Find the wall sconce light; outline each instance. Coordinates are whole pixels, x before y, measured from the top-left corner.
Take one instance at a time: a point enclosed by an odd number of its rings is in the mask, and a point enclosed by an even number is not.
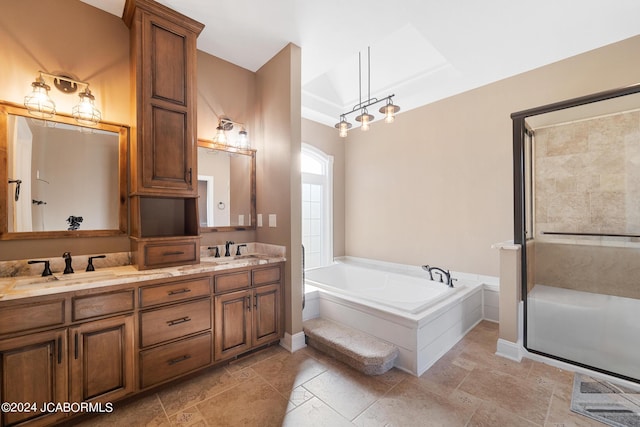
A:
[[[213,141],[215,143],[239,149],[250,149],[250,144],[248,138],[248,134],[245,128],[245,125],[241,123],[235,122],[227,118],[221,118],[219,121]],[[234,125],[240,126],[240,131],[238,132],[238,136],[234,141],[227,138],[226,132],[230,131],[234,129]]]
[[[56,75],[39,71],[39,75],[32,84],[33,89],[31,94],[25,96],[24,104],[30,114],[42,119],[52,117],[56,112],[54,101],[49,96],[50,86],[46,84],[44,78],[45,76],[52,79],[55,87],[62,92],[66,94],[76,93],[79,85],[84,85],[85,89],[79,93],[79,103],[72,110],[72,115],[81,125],[95,126],[101,121],[101,113],[95,106],[95,98],[89,89],[89,83],[77,80],[65,75]]]
[[[368,131],[370,127],[370,123],[375,117],[367,112],[367,107],[386,101],[386,105],[378,110],[385,115],[385,123],[392,123],[395,119],[395,114],[400,111],[400,107],[393,104],[392,100],[395,94],[389,95],[384,98],[380,99],[374,97],[372,98],[370,94],[370,48],[368,48],[368,98],[362,101],[362,88],[361,55],[359,52],[359,89],[360,93],[359,102],[351,110],[340,115],[340,122],[335,125],[339,132],[339,137],[346,137],[350,128],[352,127],[351,123],[346,121],[346,116],[353,113],[360,112],[360,114],[354,119],[361,123],[361,131]]]

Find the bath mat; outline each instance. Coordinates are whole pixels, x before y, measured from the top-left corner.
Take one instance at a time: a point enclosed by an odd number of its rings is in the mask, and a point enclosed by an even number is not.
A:
[[[640,388],[634,389],[607,381],[593,378],[582,374],[575,374],[571,405],[572,411],[608,425],[616,427],[640,427]]]

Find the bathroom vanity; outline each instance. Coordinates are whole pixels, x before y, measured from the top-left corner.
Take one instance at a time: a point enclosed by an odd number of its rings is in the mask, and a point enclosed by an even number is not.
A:
[[[65,412],[42,413],[38,410],[47,402],[88,402],[105,404],[158,386],[204,368],[227,361],[253,349],[279,341],[283,332],[283,257],[253,254],[232,259],[203,258],[201,263],[187,266],[141,271],[132,266],[116,267],[97,272],[94,280],[89,272],[52,279],[37,276],[6,278],[0,279],[0,330],[1,390],[3,402],[35,402],[36,411],[2,412],[2,426],[29,420],[28,425],[48,425],[73,415]]]

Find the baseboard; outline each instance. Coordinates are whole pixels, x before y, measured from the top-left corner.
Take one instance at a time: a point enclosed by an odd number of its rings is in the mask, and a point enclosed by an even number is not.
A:
[[[502,357],[518,362],[522,360],[523,355],[521,349],[520,343],[515,343],[501,339],[498,339],[497,344],[497,349],[495,354]]]
[[[288,351],[292,353],[305,347],[306,347],[304,331],[303,333],[302,331],[293,335],[286,332],[284,336],[280,341],[280,345]]]

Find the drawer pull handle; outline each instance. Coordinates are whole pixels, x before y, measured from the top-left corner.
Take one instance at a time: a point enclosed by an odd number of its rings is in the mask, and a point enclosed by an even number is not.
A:
[[[191,321],[191,319],[187,316],[183,317],[178,319],[172,320],[166,322],[168,326],[172,326],[187,322]]]
[[[168,292],[168,295],[172,296],[173,295],[181,294],[190,292],[192,291],[188,288],[182,288],[184,289],[177,290],[173,290]]]
[[[183,355],[183,356],[173,359],[172,359],[168,361],[168,365],[173,365],[189,359],[191,358],[191,355]]]
[[[251,311],[251,296],[247,296],[246,299],[246,300],[247,306],[246,304],[247,311]]]
[[[178,255],[182,255],[186,252],[182,251],[168,251],[163,253],[163,256]]]

